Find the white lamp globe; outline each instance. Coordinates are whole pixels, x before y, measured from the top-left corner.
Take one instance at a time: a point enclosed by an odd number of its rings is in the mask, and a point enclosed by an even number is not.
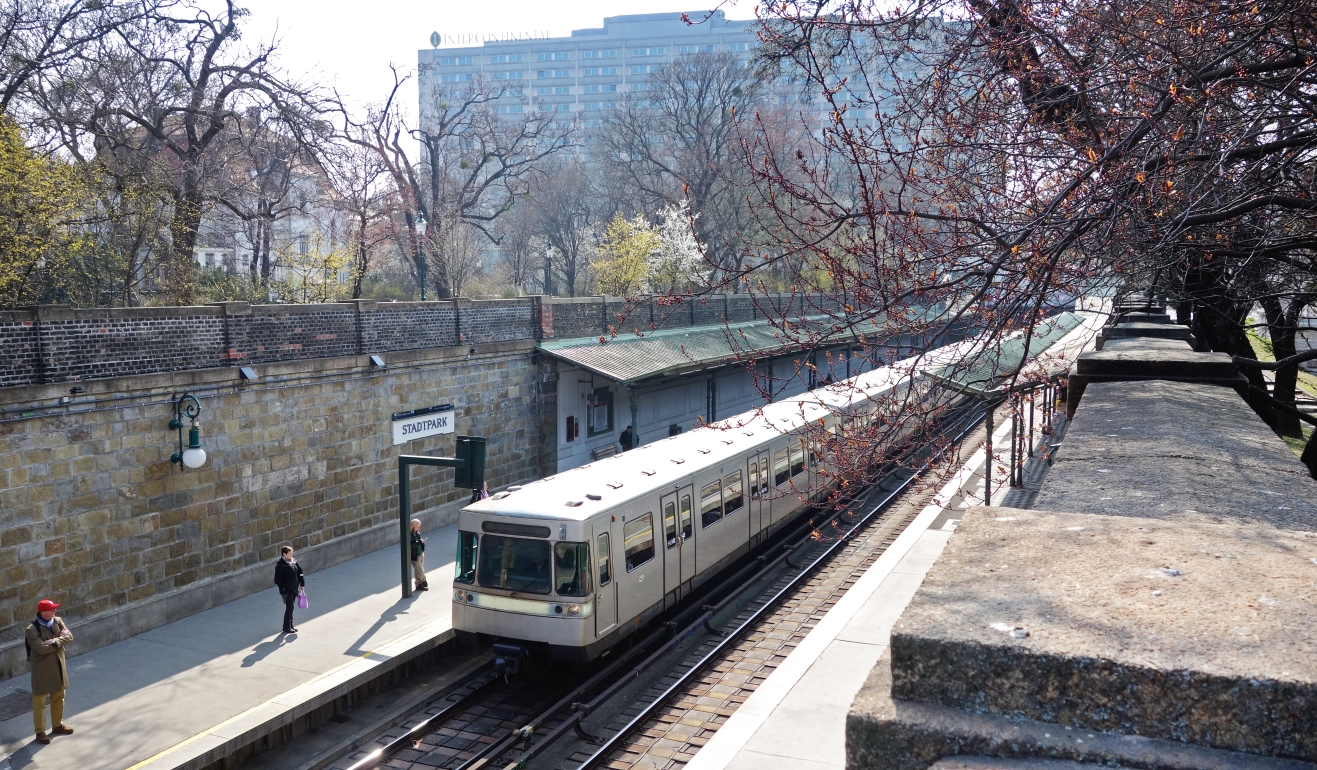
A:
[[[197,447],[195,448],[190,447],[185,449],[182,455],[182,462],[184,466],[190,469],[196,469],[202,466],[206,462],[207,454],[204,448]]]

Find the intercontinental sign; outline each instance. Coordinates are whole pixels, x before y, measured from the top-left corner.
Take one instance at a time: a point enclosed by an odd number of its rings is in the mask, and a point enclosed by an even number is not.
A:
[[[436,31],[429,37],[432,47],[437,48],[444,46],[467,46],[493,42],[509,42],[529,40],[539,40],[550,39],[549,31],[531,31],[443,34]]]

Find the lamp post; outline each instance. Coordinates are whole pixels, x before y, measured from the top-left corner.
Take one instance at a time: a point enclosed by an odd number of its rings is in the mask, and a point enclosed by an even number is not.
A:
[[[179,451],[171,455],[171,463],[179,464],[187,468],[194,469],[201,467],[207,459],[207,454],[201,443],[200,425],[197,420],[200,412],[199,401],[186,391],[175,403],[175,416],[168,426],[177,431]],[[183,417],[189,418],[188,444],[184,448],[183,439]]]
[[[425,302],[426,298],[425,292],[426,288],[426,261],[423,249],[423,241],[427,228],[427,223],[423,212],[419,212],[416,220],[415,227],[418,238],[418,268],[420,288],[420,300]]]

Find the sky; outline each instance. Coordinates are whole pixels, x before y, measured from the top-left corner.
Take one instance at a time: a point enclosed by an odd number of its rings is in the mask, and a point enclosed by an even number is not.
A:
[[[446,34],[477,34],[507,32],[547,32],[551,36],[566,36],[574,29],[602,26],[603,17],[640,13],[696,11],[712,5],[682,2],[676,0],[479,0],[275,0],[239,0],[252,13],[244,22],[244,39],[252,43],[277,37],[284,68],[302,80],[338,89],[348,101],[360,105],[384,100],[392,83],[389,63],[397,64],[402,72],[415,71],[418,50],[429,48],[428,38],[434,30]],[[753,18],[753,0],[737,0],[721,6],[730,19]],[[418,97],[413,82],[404,93],[402,102],[414,115]]]

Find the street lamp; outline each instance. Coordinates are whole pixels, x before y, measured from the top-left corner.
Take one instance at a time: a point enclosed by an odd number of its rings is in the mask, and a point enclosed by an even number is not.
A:
[[[423,212],[419,212],[416,220],[415,227],[418,237],[418,267],[420,287],[420,300],[425,302],[426,272],[426,262],[423,247],[423,241],[427,228],[427,224]]]
[[[207,454],[201,443],[200,426],[196,419],[200,412],[199,401],[186,391],[175,403],[175,418],[170,422],[169,428],[177,430],[179,450],[170,457],[171,463],[180,464],[186,468],[195,469],[201,467],[207,459]],[[183,417],[190,419],[187,448],[183,444]]]

